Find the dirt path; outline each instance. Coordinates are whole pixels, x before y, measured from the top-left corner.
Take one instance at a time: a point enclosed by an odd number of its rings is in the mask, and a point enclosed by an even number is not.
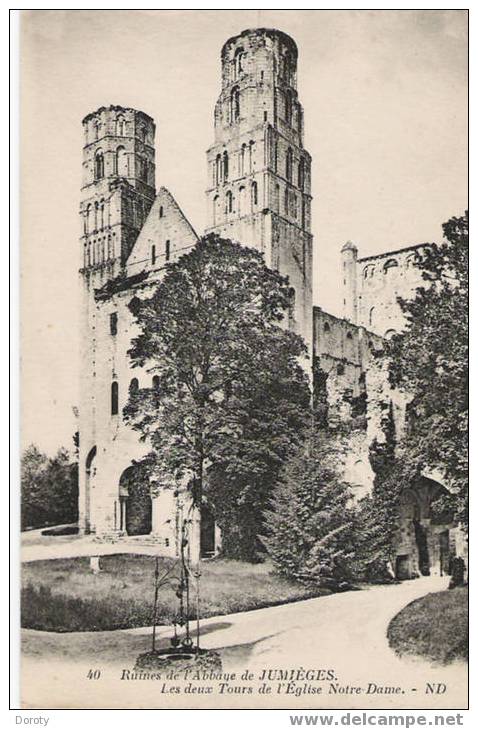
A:
[[[240,677],[221,693],[220,682],[205,682],[212,686],[213,697],[190,693],[172,694],[162,680],[133,680],[125,678],[134,666],[136,656],[149,648],[151,630],[147,629],[94,633],[57,634],[23,630],[23,701],[25,707],[40,708],[78,707],[157,708],[168,707],[189,708],[207,705],[214,708],[261,707],[299,709],[344,708],[465,708],[467,703],[467,667],[463,662],[444,667],[431,666],[425,662],[399,659],[388,647],[386,631],[390,619],[408,603],[426,594],[446,588],[447,579],[432,577],[403,583],[398,585],[370,587],[361,591],[337,594],[296,603],[208,619],[202,623],[202,646],[221,651],[224,672],[234,672]],[[293,685],[282,682],[287,693],[278,694],[278,681],[271,681],[271,694],[257,694],[258,683],[239,680],[246,668],[257,677],[266,669],[333,669],[336,680],[324,681],[297,680]],[[442,684],[446,687],[443,694],[427,693],[427,684]],[[231,690],[239,686],[254,687],[252,693],[235,694]],[[101,677],[97,680],[86,678],[89,670],[101,669]],[[162,628],[159,635],[166,646],[169,629]]]

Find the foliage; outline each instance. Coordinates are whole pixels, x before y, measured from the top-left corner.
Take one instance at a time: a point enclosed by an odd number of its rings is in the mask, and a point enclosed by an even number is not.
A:
[[[306,584],[310,583],[333,588],[343,585],[351,578],[350,564],[354,556],[354,540],[355,514],[350,501],[350,493],[347,486],[337,475],[340,470],[340,461],[343,454],[337,439],[319,430],[315,435],[311,434],[303,446],[298,448],[286,467],[275,489],[267,513],[266,534],[262,539],[278,573]]]
[[[412,398],[407,410],[407,435],[406,448],[411,468],[418,472],[425,468],[438,470],[451,490],[451,496],[437,504],[437,508],[452,508],[456,519],[466,527],[468,522],[468,254],[468,213],[461,217],[451,219],[443,225],[445,240],[442,245],[432,245],[427,248],[418,264],[426,283],[417,290],[415,299],[399,301],[407,321],[406,331],[393,337],[388,346],[391,383],[411,393]]]
[[[129,352],[133,366],[145,366],[157,379],[157,386],[132,392],[124,412],[125,418],[151,445],[151,452],[146,459],[151,477],[161,488],[187,486],[197,507],[207,499],[223,532],[225,545],[229,553],[252,557],[255,550],[255,538],[261,520],[260,515],[272,483],[292,445],[298,441],[309,414],[309,393],[307,379],[299,364],[306,350],[300,337],[282,327],[281,323],[290,308],[290,289],[285,278],[265,266],[262,255],[256,251],[211,235],[200,240],[192,251],[167,266],[166,274],[150,298],[137,301],[134,312],[140,331]]]
[[[78,515],[78,469],[77,462],[71,459],[69,452],[64,448],[60,448],[55,456],[49,458],[34,445],[30,445],[24,452],[21,459],[21,518],[22,528],[37,528],[48,525],[76,522]]]
[[[314,422],[317,428],[322,429],[327,429],[328,425],[329,406],[327,388],[328,373],[320,367],[320,357],[314,357],[313,366],[313,404]]]

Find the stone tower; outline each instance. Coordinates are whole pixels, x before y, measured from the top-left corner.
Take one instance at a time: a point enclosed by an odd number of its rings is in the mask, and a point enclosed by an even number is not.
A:
[[[155,164],[154,142],[155,126],[153,120],[145,113],[129,108],[110,106],[101,108],[83,118],[84,141],[83,154],[83,177],[80,208],[81,228],[80,247],[81,325],[80,344],[80,401],[79,424],[80,433],[79,484],[79,512],[80,528],[87,532],[96,527],[91,521],[91,503],[97,472],[97,443],[100,439],[100,422],[98,404],[103,402],[112,375],[102,366],[106,336],[94,292],[108,280],[118,275],[122,270],[152,206],[155,196]],[[118,325],[112,318],[110,324],[112,329]]]
[[[215,142],[207,152],[208,170],[208,232],[213,232],[264,252],[266,264],[287,276],[294,291],[289,325],[302,335],[311,350],[312,330],[312,266],[311,203],[311,157],[303,146],[303,111],[297,94],[297,47],[292,38],[280,31],[267,29],[247,30],[226,42],[221,52],[222,88],[215,109]]]
[[[82,198],[80,209],[82,220],[82,255],[81,266],[85,274],[93,272],[112,273],[124,264],[144,223],[155,197],[155,161],[154,142],[155,126],[153,120],[142,112],[117,106],[101,107],[83,119],[84,137]]]

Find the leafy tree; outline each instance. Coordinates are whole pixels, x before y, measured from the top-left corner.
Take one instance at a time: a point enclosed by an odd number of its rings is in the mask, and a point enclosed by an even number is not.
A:
[[[300,337],[284,328],[281,323],[289,311],[291,294],[286,278],[266,267],[261,253],[215,236],[207,236],[200,240],[192,251],[167,267],[166,275],[149,298],[136,302],[133,311],[140,329],[129,352],[133,365],[145,367],[156,379],[155,387],[139,389],[131,393],[123,415],[152,447],[146,460],[151,478],[163,488],[188,484],[194,504],[198,507],[206,500],[213,510],[224,535],[226,549],[231,553],[252,557],[262,510],[274,479],[292,445],[298,441],[309,416],[310,389],[299,361],[307,351]]]
[[[355,511],[352,506],[349,488],[339,477],[343,452],[338,438],[318,429],[315,435],[311,433],[302,446],[297,448],[295,453],[286,466],[273,494],[266,515],[266,533],[262,538],[268,552],[278,572],[286,577],[321,586],[336,588],[351,579],[355,537]]]
[[[440,503],[441,508],[452,508],[456,519],[467,527],[468,518],[468,251],[468,214],[450,219],[443,227],[445,240],[442,245],[431,244],[418,263],[425,281],[412,300],[399,300],[407,322],[404,333],[394,336],[388,347],[391,382],[412,394],[412,399],[407,409],[407,431],[406,450],[410,468],[418,473],[426,469],[438,469],[443,475],[451,491],[446,504]]]
[[[33,527],[75,522],[78,517],[78,467],[76,461],[71,461],[69,452],[64,448],[60,448],[55,456],[49,458],[34,445],[30,445],[24,452],[21,459],[21,516],[22,528]]]
[[[44,476],[48,460],[46,455],[40,452],[38,448],[32,443],[23,453],[21,459],[21,523],[23,528],[45,524],[44,481]]]

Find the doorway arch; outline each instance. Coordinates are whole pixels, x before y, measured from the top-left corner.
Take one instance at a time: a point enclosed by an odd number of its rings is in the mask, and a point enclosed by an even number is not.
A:
[[[149,481],[140,467],[132,465],[123,471],[120,477],[119,484],[120,514],[120,531],[125,531],[129,536],[133,536],[150,534],[152,529],[152,501]]]

